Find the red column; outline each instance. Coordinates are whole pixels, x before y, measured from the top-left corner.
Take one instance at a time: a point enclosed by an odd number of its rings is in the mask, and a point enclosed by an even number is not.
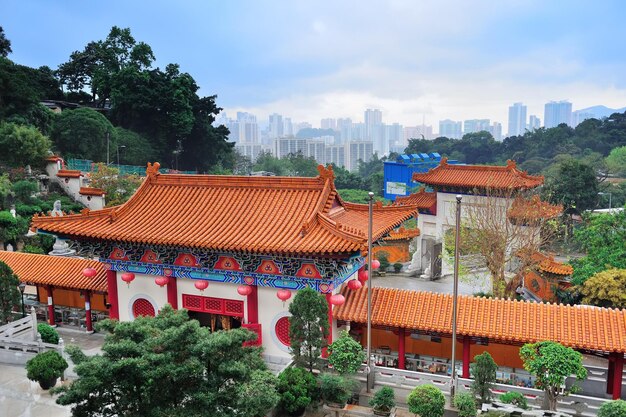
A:
[[[327,340],[329,346],[332,342],[332,327],[333,323],[332,306],[330,299],[331,298],[333,294],[331,293],[327,293],[326,295],[326,299],[328,307],[328,314],[329,330],[329,334]],[[327,359],[328,355],[327,348],[323,348],[322,353],[322,357]]]
[[[614,353],[615,359],[614,365],[613,382],[613,388],[612,397],[614,401],[621,398],[622,383],[622,379],[624,363],[624,357],[623,353]]]
[[[108,301],[110,305],[109,310],[109,318],[112,319],[119,320],[119,305],[118,301],[117,280],[117,273],[113,270],[110,269],[106,270],[107,284],[107,293]]]
[[[167,285],[167,302],[171,305],[174,310],[178,309],[178,302],[177,285],[177,281],[174,277],[170,276]]]
[[[47,298],[48,306],[48,316],[49,324],[52,326],[56,326],[55,319],[55,313],[53,297],[53,287],[50,285],[46,286],[47,294],[48,300]]]
[[[405,330],[404,328],[400,328],[398,332],[398,369],[406,369],[405,364]]]
[[[462,378],[470,378],[470,338],[466,336],[463,339],[463,357],[462,374]]]
[[[85,303],[86,323],[86,331],[89,332],[93,332],[92,320],[91,309],[91,298],[90,300],[91,292],[89,291],[85,291],[84,295],[85,299]]]
[[[609,394],[613,394],[613,390],[614,367],[615,367],[613,354],[610,354],[608,360],[608,373],[607,378],[606,393]]]
[[[248,324],[258,324],[258,287],[255,285],[251,285],[252,291],[247,297],[247,316]]]

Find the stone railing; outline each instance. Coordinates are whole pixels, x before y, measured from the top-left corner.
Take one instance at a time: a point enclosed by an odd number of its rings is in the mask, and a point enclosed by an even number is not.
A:
[[[41,337],[37,331],[36,311],[32,307],[30,314],[23,318],[0,327],[0,363],[23,365],[30,359],[42,352],[50,350],[56,350],[63,356],[64,344],[63,339],[59,339],[59,344],[57,345],[42,342]]]

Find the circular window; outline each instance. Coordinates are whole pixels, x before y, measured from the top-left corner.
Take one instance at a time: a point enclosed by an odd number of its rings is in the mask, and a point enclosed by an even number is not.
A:
[[[276,323],[275,328],[275,332],[278,339],[282,344],[286,346],[290,346],[289,330],[290,324],[288,317],[281,317]]]
[[[143,298],[139,298],[134,301],[132,308],[133,313],[134,317],[143,316],[148,316],[155,317],[155,310],[153,305],[148,300]]]

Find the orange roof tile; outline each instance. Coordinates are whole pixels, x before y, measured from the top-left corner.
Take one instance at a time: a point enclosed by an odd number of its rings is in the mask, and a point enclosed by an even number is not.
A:
[[[102,264],[98,261],[85,259],[14,252],[0,251],[0,260],[9,266],[21,281],[32,284],[51,285],[61,288],[107,292],[106,273]],[[94,278],[87,278],[81,272],[88,267],[96,268],[97,274]]]
[[[549,340],[556,341],[572,348],[610,352],[626,352],[626,310],[610,309],[588,306],[571,306],[465,296],[458,296],[458,334],[476,337],[484,337],[503,342],[525,343]],[[395,327],[451,334],[452,295],[446,294],[384,288],[372,288],[372,325]],[[367,314],[367,289],[363,288],[355,291],[344,288],[343,293],[346,298],[345,304],[334,308],[333,314],[336,319],[366,324]]]
[[[52,162],[63,161],[63,160],[60,156],[52,155],[53,156],[46,157],[45,160],[48,161]]]
[[[550,219],[557,217],[563,212],[563,205],[553,205],[548,202],[542,201],[538,195],[534,195],[530,199],[516,198],[513,202],[508,212],[508,217],[512,219],[525,220]]]
[[[397,231],[392,231],[382,240],[386,241],[405,240],[414,238],[420,235],[420,231],[418,228],[410,229],[405,229],[404,227],[400,227]]]
[[[56,175],[59,177],[70,178],[80,178],[82,175],[81,171],[77,170],[70,170],[62,169],[58,171]]]
[[[531,258],[533,262],[535,262],[539,269],[545,272],[561,275],[571,275],[573,272],[573,266],[565,264],[554,260],[554,256],[550,256],[543,254],[539,252],[535,252]]]
[[[449,165],[446,158],[442,158],[440,165],[430,170],[426,173],[413,173],[413,180],[422,183],[434,186],[460,187],[465,188],[520,189],[525,189],[534,188],[542,184],[544,180],[543,176],[530,176],[525,172],[518,169],[514,161],[509,160],[506,166],[464,165]]]
[[[84,195],[101,196],[105,194],[105,192],[103,189],[97,188],[85,187],[81,187],[79,191],[80,195]]]
[[[433,192],[426,192],[422,186],[418,192],[405,196],[397,197],[392,205],[397,206],[412,205],[416,205],[420,209],[426,209],[435,210],[437,202],[437,194]]]
[[[149,166],[146,179],[133,196],[123,205],[63,217],[35,216],[32,225],[39,230],[62,235],[75,239],[93,239],[204,248],[211,250],[317,254],[348,253],[366,250],[368,206],[343,202],[335,189],[332,169],[319,166],[320,176],[313,178],[159,174],[157,164]],[[416,206],[395,207],[376,204],[374,210],[374,239],[380,238],[405,220],[417,214]]]

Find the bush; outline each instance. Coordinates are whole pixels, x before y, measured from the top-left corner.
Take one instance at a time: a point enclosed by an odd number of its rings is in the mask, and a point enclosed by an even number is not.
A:
[[[395,393],[393,389],[389,387],[383,387],[378,391],[374,394],[373,398],[369,402],[369,406],[374,408],[376,410],[384,412],[389,412],[395,405]]]
[[[480,399],[480,404],[490,401],[492,394],[491,388],[492,389],[496,380],[496,375],[497,365],[491,356],[487,351],[474,357],[475,362],[471,364],[471,369],[474,380],[471,385],[471,389],[474,395]]]
[[[38,323],[38,331],[41,336],[43,343],[58,344],[59,339],[59,335],[57,331],[49,325],[45,323]]]
[[[36,182],[27,180],[16,181],[12,186],[12,190],[17,200],[24,203],[28,203],[31,202],[32,195],[40,190]]]
[[[29,217],[37,213],[41,213],[43,211],[42,208],[36,205],[18,204],[16,206],[16,213],[21,216],[24,216]]]
[[[343,406],[351,396],[351,388],[349,382],[343,377],[339,375],[327,373],[324,373],[319,376],[320,388],[320,397],[327,403],[335,403]]]
[[[518,392],[507,392],[507,393],[500,395],[500,401],[507,404],[512,404],[516,406],[524,409],[528,409],[528,405],[527,400],[524,395]]]
[[[442,417],[444,413],[445,398],[442,392],[436,387],[430,384],[424,384],[413,389],[407,398],[407,403],[410,412],[425,417]]]
[[[342,331],[339,338],[328,347],[329,356],[328,357],[329,362],[335,370],[341,374],[353,374],[357,371],[365,359],[365,353],[360,343],[354,340],[346,331]]]
[[[27,377],[28,379],[42,383],[55,380],[63,375],[63,373],[68,366],[67,362],[63,358],[57,351],[48,351],[39,354],[26,363]]]
[[[301,414],[304,409],[312,403],[312,401],[317,399],[317,386],[315,378],[312,374],[301,368],[293,367],[289,367],[282,372],[279,376],[278,389],[280,396],[279,407],[284,411],[290,414],[295,415]]]
[[[22,251],[25,253],[38,254],[45,254],[44,250],[41,247],[37,246],[29,245],[25,245]]]
[[[375,258],[379,260],[380,264],[380,271],[383,272],[387,271],[387,268],[388,270],[390,264],[388,258],[389,258],[389,254],[385,251],[378,251],[380,252],[376,253]]]
[[[622,417],[626,416],[626,401],[622,400],[613,400],[615,401],[610,401],[603,404],[599,410],[598,417]]]
[[[395,273],[400,273],[402,269],[403,265],[400,263],[398,262],[393,264],[393,268]]]
[[[454,405],[458,410],[458,417],[475,417],[477,414],[477,409],[475,399],[472,394],[466,393],[461,393],[454,396]]]

